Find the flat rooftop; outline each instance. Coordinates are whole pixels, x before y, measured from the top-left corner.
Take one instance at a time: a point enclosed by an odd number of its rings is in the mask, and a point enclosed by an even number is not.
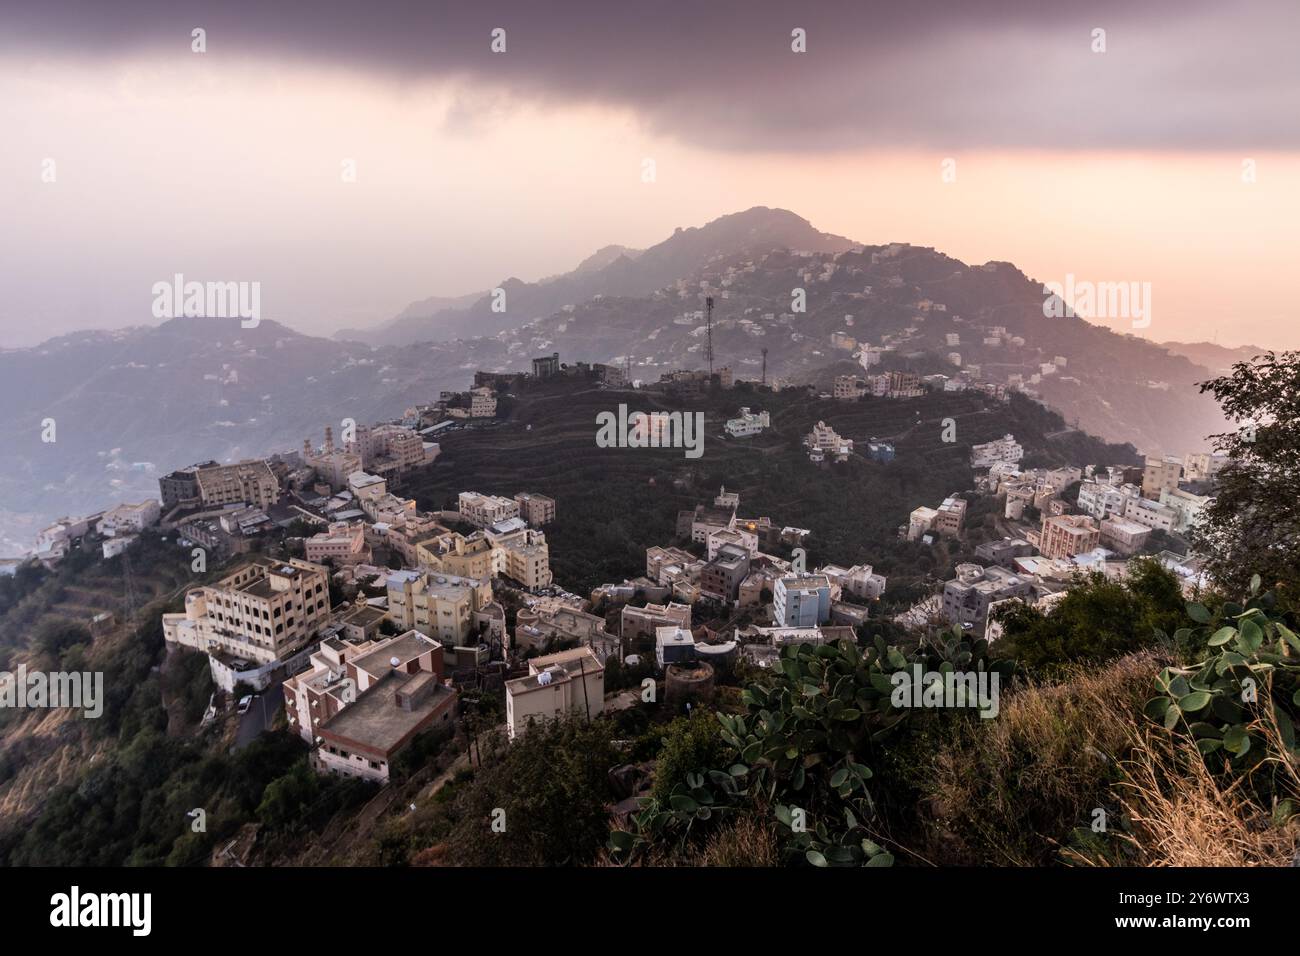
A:
[[[429,682],[420,675],[405,675],[389,674],[358,697],[356,701],[319,726],[321,734],[347,741],[377,754],[389,755],[413,734],[419,730],[429,717],[455,695],[455,691],[441,684],[433,688],[427,698],[409,711],[398,706],[396,700],[398,693]]]
[[[392,668],[391,660],[395,657],[403,664],[442,645],[417,631],[411,630],[382,647],[370,651],[354,659],[353,662],[358,669],[376,676]]]

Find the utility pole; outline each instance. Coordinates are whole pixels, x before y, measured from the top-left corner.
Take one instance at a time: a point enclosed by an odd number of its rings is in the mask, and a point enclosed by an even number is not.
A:
[[[708,372],[711,381],[713,373],[713,362],[714,358],[712,338],[712,314],[714,301],[712,296],[706,296],[706,356],[708,364]]]

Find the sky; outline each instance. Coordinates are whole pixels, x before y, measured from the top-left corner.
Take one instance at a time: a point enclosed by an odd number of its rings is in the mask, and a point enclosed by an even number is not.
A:
[[[1300,4],[1286,0],[1047,4],[993,0],[952,2],[470,3],[321,2],[292,4],[50,0],[0,9],[0,347],[28,346],[66,331],[152,323],[153,283],[172,279],[259,282],[263,315],[316,335],[383,322],[414,300],[490,288],[509,276],[530,280],[569,270],[603,244],[646,247],[685,227],[756,205],[790,208],[821,229],[867,243],[914,242],[970,262],[1011,261],[1037,280],[1151,283],[1151,325],[1142,332],[1155,339],[1300,348],[1300,324],[1291,291],[1300,209]],[[505,52],[492,52],[493,29],[504,29]],[[793,30],[804,31],[806,52],[793,51]]]

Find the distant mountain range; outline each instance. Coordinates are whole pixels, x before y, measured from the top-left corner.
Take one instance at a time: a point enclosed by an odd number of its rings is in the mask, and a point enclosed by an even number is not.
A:
[[[846,251],[855,245],[849,239],[817,231],[808,221],[786,210],[755,207],[749,210],[721,217],[701,227],[679,228],[667,239],[643,251],[611,244],[602,248],[568,273],[529,284],[511,276],[500,283],[506,297],[506,312],[494,312],[491,289],[456,300],[428,299],[410,305],[392,321],[368,330],[345,329],[333,336],[337,339],[358,339],[373,345],[402,345],[414,341],[442,341],[476,335],[490,335],[599,296],[641,297],[717,262],[748,252],[763,252],[779,248],[833,253]]]
[[[505,279],[506,311],[491,311],[492,294],[423,300],[378,329],[325,338],[302,335],[272,321],[242,330],[237,320],[175,319],[156,327],[67,334],[30,349],[0,351],[0,398],[8,413],[0,424],[7,452],[0,469],[0,556],[28,546],[44,521],[158,493],[156,475],[208,457],[221,460],[293,449],[346,416],[361,422],[396,416],[413,404],[434,400],[442,389],[465,389],[475,369],[524,370],[533,356],[559,351],[563,361],[627,362],[634,378],[651,381],[670,368],[705,368],[704,298],[714,296],[714,365],[730,367],[737,376],[758,379],[765,360],[769,380],[814,381],[830,366],[850,368],[859,348],[889,339],[895,347],[880,367],[952,372],[949,352],[996,380],[1053,369],[1037,386],[1041,398],[1086,432],[1151,453],[1196,451],[1224,424],[1215,402],[1195,387],[1245,352],[1204,344],[1163,346],[1074,319],[1044,318],[1042,286],[1006,262],[970,266],[929,248],[899,244],[869,247],[820,231],[790,211],[758,207],[676,233],[644,251],[607,245],[566,274],[531,283]],[[41,442],[41,422],[56,420],[57,441]],[[806,290],[806,312],[792,312],[792,289]]]
[[[1235,363],[1247,361],[1268,350],[1257,346],[1228,347],[1206,342],[1192,343],[1166,342],[1161,346],[1174,354],[1182,356],[1218,375],[1227,373]]]

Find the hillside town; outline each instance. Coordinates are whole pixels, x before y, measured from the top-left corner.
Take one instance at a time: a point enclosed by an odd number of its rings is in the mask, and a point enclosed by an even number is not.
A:
[[[656,676],[668,701],[707,701],[719,680],[739,667],[769,668],[787,645],[832,643],[877,621],[888,581],[870,565],[808,564],[819,531],[783,525],[779,515],[753,514],[724,484],[715,497],[677,515],[673,538],[645,548],[643,574],[574,594],[553,578],[546,532],[564,503],[525,488],[507,496],[464,488],[451,510],[423,511],[401,489],[414,471],[438,466],[440,433],[495,420],[499,389],[581,373],[609,387],[626,387],[625,371],[613,366],[565,365],[554,354],[534,359],[529,374],[479,373],[468,393],[443,392],[437,403],[413,407],[398,421],[323,429],[322,441],[261,459],[191,464],[159,478],[159,499],[120,505],[101,514],[59,521],[39,535],[37,560],[56,564],[76,540],[96,540],[105,559],[121,554],[146,530],[168,534],[202,561],[231,560],[231,573],[185,594],[183,612],[162,615],[166,646],[207,655],[214,682],[231,702],[280,689],[287,725],[309,745],[318,772],[386,782],[393,762],[421,733],[456,725],[464,690],[504,692],[504,735],[515,740],[534,723],[574,713],[592,717],[620,704],[603,677],[611,665]],[[981,543],[921,600],[889,618],[903,628],[957,627],[993,641],[1001,634],[996,611],[1014,601],[1049,609],[1083,573],[1121,579],[1134,555],[1154,555],[1192,590],[1203,580],[1197,557],[1151,543],[1172,544],[1195,525],[1224,459],[1216,454],[1148,458],[1144,466],[1021,468],[1025,449],[1009,434],[969,449],[975,486],[915,507],[897,535],[906,542],[963,544],[969,508],[993,509],[1001,538]],[[871,436],[853,440],[819,421],[803,442],[813,463],[843,462],[855,454],[886,467],[897,458],[894,443]],[[896,399],[953,389],[953,381],[896,373],[836,380],[834,398]],[[723,426],[728,440],[752,440],[772,424],[768,412],[745,406]],[[696,387],[708,377],[677,371],[646,387]],[[269,533],[286,529],[291,552],[278,557],[264,549]]]

